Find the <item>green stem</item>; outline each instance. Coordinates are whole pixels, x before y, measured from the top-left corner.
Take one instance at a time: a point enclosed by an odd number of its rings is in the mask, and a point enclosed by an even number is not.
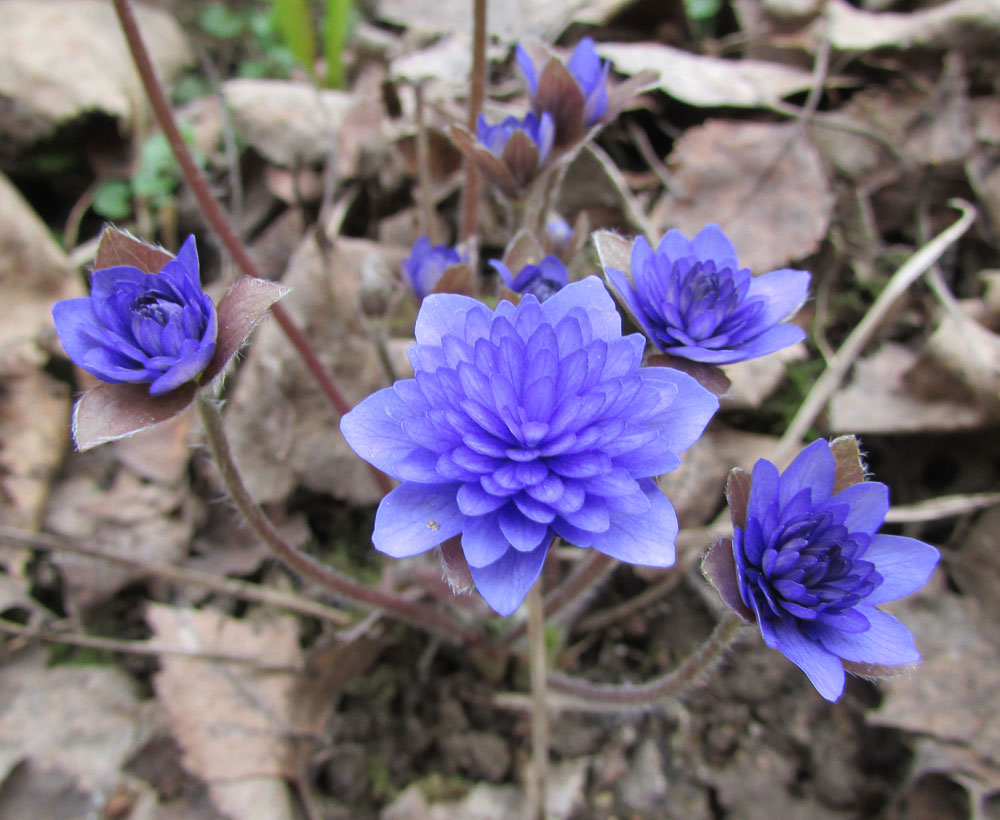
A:
[[[464,644],[477,641],[480,636],[464,629],[448,617],[433,608],[363,584],[322,564],[288,544],[249,494],[236,467],[228,440],[225,434],[222,416],[216,401],[200,391],[196,401],[209,445],[219,469],[222,480],[230,496],[250,526],[275,556],[286,566],[303,577],[331,591],[340,597],[381,609],[391,616],[424,629],[453,643]]]

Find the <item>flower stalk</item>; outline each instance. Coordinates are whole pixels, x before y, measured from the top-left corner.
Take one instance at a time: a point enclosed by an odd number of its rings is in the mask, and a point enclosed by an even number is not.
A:
[[[249,494],[235,464],[217,401],[200,392],[196,402],[210,448],[227,491],[253,531],[259,536],[275,557],[287,567],[303,577],[331,591],[339,597],[380,609],[395,618],[419,627],[452,643],[465,644],[477,641],[480,635],[463,629],[451,618],[423,604],[368,586],[330,568],[292,547],[281,535]]]
[[[549,728],[547,698],[548,663],[545,636],[545,605],[542,593],[542,580],[540,577],[527,595],[528,612],[529,664],[532,706],[531,719],[532,743],[532,777],[529,792],[533,820],[545,820],[545,813],[549,760]]]

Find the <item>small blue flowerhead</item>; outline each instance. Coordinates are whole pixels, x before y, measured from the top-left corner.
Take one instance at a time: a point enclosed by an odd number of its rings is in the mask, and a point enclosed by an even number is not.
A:
[[[519,44],[516,50],[516,60],[527,84],[537,111],[548,111],[555,118],[559,142],[563,143],[599,122],[608,110],[608,85],[609,63],[599,59],[593,40],[588,37],[579,42],[565,65],[553,56],[539,69],[525,47]]]
[[[505,150],[516,134],[523,134],[529,139],[537,154],[534,163],[536,167],[543,164],[551,151],[554,138],[554,126],[551,116],[544,113],[540,116],[530,113],[521,119],[510,115],[498,124],[490,125],[481,113],[477,121],[477,138],[496,157],[506,161]],[[518,147],[512,147],[515,152],[520,153],[526,150]]]
[[[738,362],[768,354],[805,339],[805,331],[784,323],[807,299],[810,276],[806,271],[784,269],[753,277],[749,269],[739,267],[734,246],[717,225],[709,224],[690,240],[676,230],[669,231],[654,251],[643,237],[636,238],[631,254],[631,276],[615,268],[604,268],[612,288],[656,346],[667,354],[714,365]]]
[[[544,301],[568,284],[568,274],[564,265],[557,257],[549,255],[537,263],[525,265],[515,277],[506,265],[498,260],[491,260],[490,264],[498,273],[508,288],[517,293],[534,295],[540,302]]]
[[[69,359],[105,383],[149,383],[149,393],[154,396],[162,395],[197,379],[210,362],[215,349],[218,326],[215,305],[202,290],[195,241],[192,235],[183,245],[176,258],[166,263],[158,273],[147,273],[135,267],[121,265],[93,271],[91,296],[60,301],[51,308],[57,333]]]
[[[719,405],[716,398],[687,375],[668,368],[640,368],[644,344],[638,333],[622,338],[620,316],[599,279],[591,277],[565,287],[543,303],[528,293],[517,306],[503,300],[494,312],[475,299],[452,294],[433,294],[423,301],[415,326],[416,343],[408,352],[416,376],[369,396],[341,420],[341,430],[354,452],[403,483],[381,500],[372,538],[377,550],[399,558],[420,554],[457,535],[474,583],[490,606],[502,616],[515,612],[539,574],[551,541],[557,535],[582,548],[591,547],[625,562],[665,567],[675,562],[676,515],[652,478],[677,468],[680,452],[692,446]]]
[[[420,237],[412,247],[411,255],[402,262],[404,272],[418,300],[422,300],[431,293],[445,271],[452,266],[462,264],[465,260],[456,248],[443,245],[432,245],[427,237]]]
[[[744,511],[731,502],[734,518],[732,553],[736,570],[736,583],[744,614],[757,621],[765,643],[800,667],[823,697],[834,702],[842,695],[846,669],[865,674],[875,667],[914,664],[920,657],[908,628],[877,606],[907,595],[923,586],[940,558],[937,549],[913,538],[878,534],[890,504],[886,485],[868,481],[850,483],[843,466],[853,460],[857,478],[863,475],[854,438],[830,442],[820,439],[802,451],[782,475],[771,462],[761,459],[755,464]]]

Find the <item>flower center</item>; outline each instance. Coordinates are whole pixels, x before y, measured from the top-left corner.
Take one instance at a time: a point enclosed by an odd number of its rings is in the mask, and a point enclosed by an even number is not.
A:
[[[131,307],[132,312],[144,318],[149,318],[161,326],[165,326],[173,319],[182,315],[184,308],[178,301],[164,294],[151,291],[147,291],[135,299]]]

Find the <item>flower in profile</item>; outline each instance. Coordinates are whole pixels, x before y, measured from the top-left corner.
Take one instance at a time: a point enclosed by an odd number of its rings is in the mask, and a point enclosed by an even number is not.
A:
[[[465,260],[456,248],[445,245],[432,245],[427,236],[421,236],[413,246],[410,256],[403,261],[402,266],[405,274],[418,300],[421,300],[434,291],[435,287],[449,268],[464,264]]]
[[[54,304],[52,311],[57,333],[64,348],[72,361],[102,381],[112,383],[148,383],[150,395],[161,395],[198,378],[211,359],[216,345],[217,319],[214,302],[202,291],[195,240],[191,235],[181,248],[176,259],[169,261],[155,275],[132,266],[122,265],[93,271],[91,296],[65,300]]]
[[[532,294],[541,302],[549,298],[568,284],[568,274],[564,265],[557,257],[550,255],[545,257],[536,264],[532,263],[525,264],[516,276],[512,274],[507,265],[498,260],[491,260],[490,265],[497,271],[507,288],[519,294]]]
[[[582,100],[582,126],[591,127],[604,115],[608,107],[608,92],[607,83],[610,66],[607,61],[600,61],[592,38],[586,37],[579,42],[565,65],[565,69],[573,80]],[[572,127],[577,123],[564,123],[560,118],[560,113],[578,108],[575,99],[569,104],[546,93],[551,86],[539,83],[539,73],[533,60],[524,46],[519,44],[516,50],[516,60],[528,86],[533,99],[540,110],[549,111],[556,119],[558,129],[565,125]]]
[[[733,609],[758,624],[765,642],[800,667],[823,697],[834,702],[842,695],[846,670],[875,678],[885,674],[880,668],[917,663],[920,657],[908,628],[877,606],[907,595],[923,586],[940,558],[936,548],[915,539],[878,533],[890,505],[886,485],[865,480],[856,438],[845,437],[830,443],[821,438],[803,450],[783,473],[763,458],[756,463],[750,480],[743,471],[733,471],[727,488],[734,527],[732,543],[718,542],[705,559],[706,572]]]
[[[654,251],[643,237],[636,238],[630,254],[630,274],[605,263],[605,272],[613,290],[657,347],[665,353],[698,362],[719,365],[760,357],[805,339],[805,331],[793,325],[783,324],[807,299],[810,275],[802,270],[782,269],[754,277],[749,269],[740,268],[733,245],[717,224],[708,224],[691,241],[675,229],[668,232]]]
[[[653,72],[641,72],[626,82],[616,85],[609,82],[610,63],[600,60],[593,39],[586,37],[579,42],[568,60],[564,61],[540,44],[532,42],[518,44],[516,51],[516,59],[529,90],[536,113],[548,112],[555,122],[556,147],[566,148],[587,134],[588,130],[612,120],[634,94],[655,81],[657,75]]]
[[[242,276],[223,297],[218,306],[202,291],[195,239],[190,236],[176,256],[109,226],[100,237],[90,296],[59,301],[51,308],[56,332],[70,360],[103,382],[85,393],[74,408],[73,437],[80,450],[132,434],[176,415],[192,401],[196,390],[219,374],[272,304],[288,290],[274,283]]]
[[[503,300],[494,312],[473,298],[439,293],[424,299],[415,325],[416,343],[408,353],[416,375],[370,396],[342,419],[341,430],[355,452],[402,483],[380,502],[372,540],[378,550],[399,558],[420,554],[458,535],[474,583],[490,606],[503,616],[516,610],[539,574],[553,536],[634,564],[669,567],[675,560],[676,515],[652,478],[675,469],[718,407],[717,399],[685,374],[666,368],[640,368],[644,342],[638,334],[622,337],[620,318],[601,281],[593,276],[565,287],[543,303],[528,293],[517,306]]]
[[[475,136],[460,126],[453,126],[451,133],[457,147],[486,174],[505,196],[512,198],[522,198],[544,168],[553,148],[555,133],[554,123],[550,115],[529,113],[523,118],[508,116],[499,123],[491,125],[481,114],[477,121],[477,131]]]

